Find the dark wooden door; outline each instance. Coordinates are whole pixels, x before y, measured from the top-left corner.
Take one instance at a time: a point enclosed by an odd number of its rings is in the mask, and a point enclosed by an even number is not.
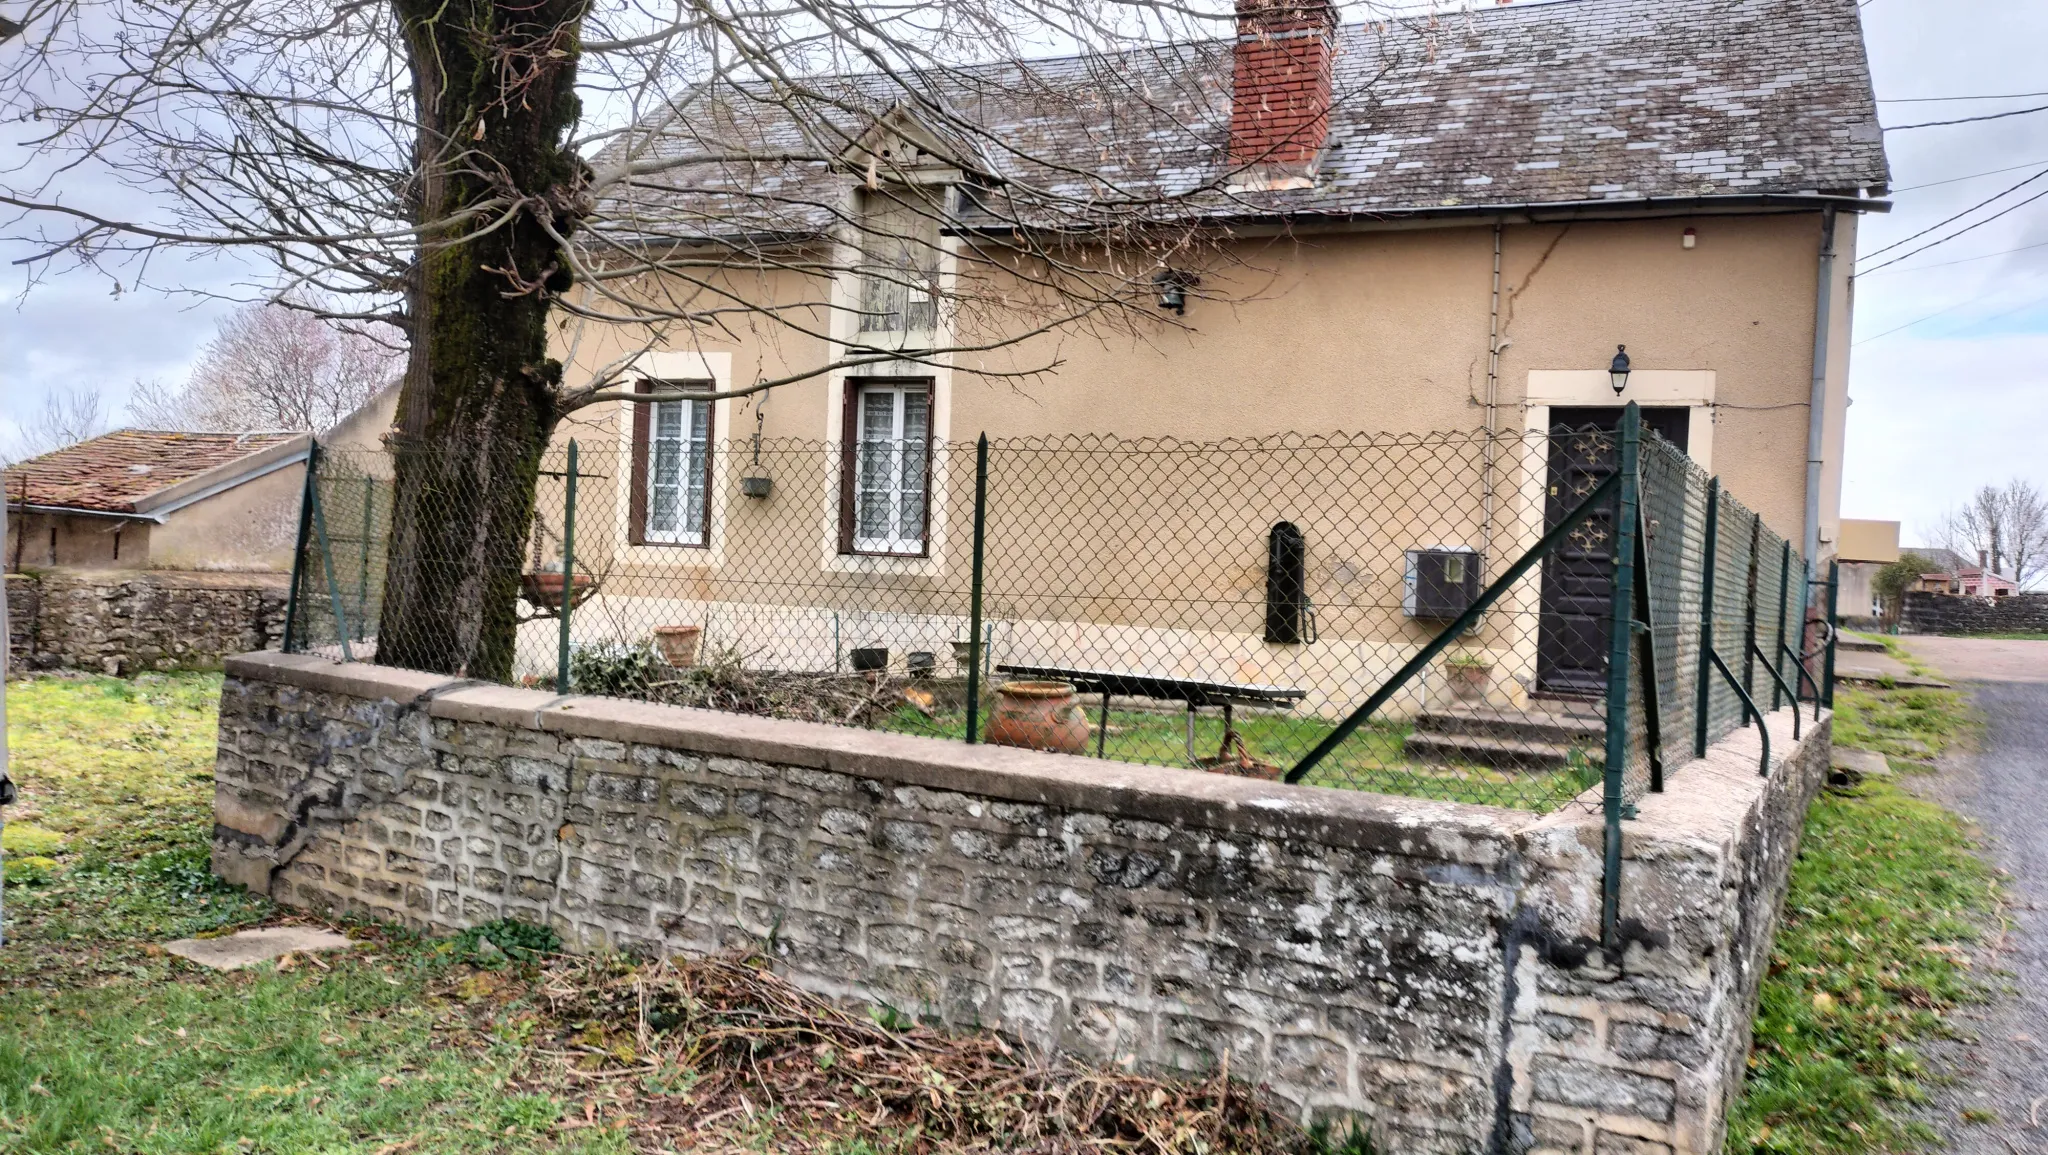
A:
[[[1613,574],[1614,525],[1612,505],[1603,505],[1582,522],[1543,563],[1537,672],[1538,690],[1553,694],[1594,697],[1605,692]],[[1621,407],[1553,408],[1549,448],[1545,528],[1554,527],[1618,467],[1618,447],[1613,436],[1623,411]],[[1683,407],[1642,408],[1643,423],[1682,450],[1687,447],[1689,410]]]

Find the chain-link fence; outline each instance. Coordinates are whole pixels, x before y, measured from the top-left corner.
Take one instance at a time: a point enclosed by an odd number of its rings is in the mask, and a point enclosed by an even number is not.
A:
[[[1692,752],[1745,720],[1740,695],[1712,667],[1716,653],[1762,710],[1777,707],[1770,670],[1791,678],[1805,595],[1804,568],[1788,546],[1667,442],[1597,427],[1510,434],[1294,436],[1210,443],[1081,437],[953,443],[902,435],[925,427],[904,395],[859,423],[894,434],[837,443],[711,439],[685,403],[655,406],[633,432],[550,449],[518,562],[495,561],[473,589],[514,589],[509,682],[555,689],[1051,749],[1121,760],[1539,810],[1601,804],[1611,750],[1625,755],[1615,783],[1626,806]],[[368,661],[410,625],[382,604],[388,574],[435,572],[390,558],[400,464],[383,452],[324,451],[319,458],[294,587],[291,647]],[[422,516],[467,516],[476,494],[437,493],[415,503]],[[1608,727],[1617,691],[1633,724]]]

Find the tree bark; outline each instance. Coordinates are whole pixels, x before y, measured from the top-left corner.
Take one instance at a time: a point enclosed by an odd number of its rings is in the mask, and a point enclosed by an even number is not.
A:
[[[561,366],[546,355],[549,301],[570,287],[566,261],[542,221],[566,237],[583,215],[586,167],[563,143],[579,112],[574,86],[579,34],[587,0],[393,0],[408,45],[418,110],[418,187],[412,191],[416,222],[430,223],[487,202],[510,206],[511,220],[484,233],[500,212],[425,237],[407,288],[412,337],[392,447],[396,471],[392,534],[375,661],[384,664],[505,682],[513,673],[522,556],[533,518],[539,466],[557,418]]]

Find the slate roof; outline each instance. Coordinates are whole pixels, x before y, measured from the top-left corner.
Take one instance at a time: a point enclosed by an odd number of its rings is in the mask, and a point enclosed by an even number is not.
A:
[[[17,463],[4,470],[4,495],[8,502],[110,513],[131,513],[150,495],[304,435],[291,433],[224,434],[121,430]]]
[[[689,235],[739,219],[760,230],[812,230],[829,224],[851,176],[823,163],[894,103],[902,105],[1045,212],[1126,212],[1135,201],[1178,197],[1169,214],[1215,216],[1354,216],[1512,206],[1727,196],[1881,193],[1888,175],[1855,0],[1554,0],[1402,22],[1346,25],[1338,32],[1331,134],[1313,189],[1237,194],[1224,191],[1233,56],[1230,41],[917,73],[898,83],[871,76],[831,76],[810,81],[816,100],[771,101],[744,87],[686,97],[689,106],[642,155],[675,158],[744,150],[788,159],[698,163],[657,173],[608,201],[609,216],[644,234]],[[600,170],[623,155],[616,146],[596,160]]]

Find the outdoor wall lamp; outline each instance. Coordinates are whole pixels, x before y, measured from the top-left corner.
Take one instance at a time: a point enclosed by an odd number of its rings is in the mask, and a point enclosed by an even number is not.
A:
[[[1617,345],[1617,352],[1612,361],[1609,369],[1611,385],[1617,397],[1625,390],[1631,370],[1630,360],[1625,350],[1625,345]]]
[[[1158,270],[1154,275],[1153,282],[1158,295],[1158,307],[1163,310],[1170,310],[1179,315],[1185,315],[1188,289],[1198,284],[1200,280],[1193,273],[1167,268]]]

